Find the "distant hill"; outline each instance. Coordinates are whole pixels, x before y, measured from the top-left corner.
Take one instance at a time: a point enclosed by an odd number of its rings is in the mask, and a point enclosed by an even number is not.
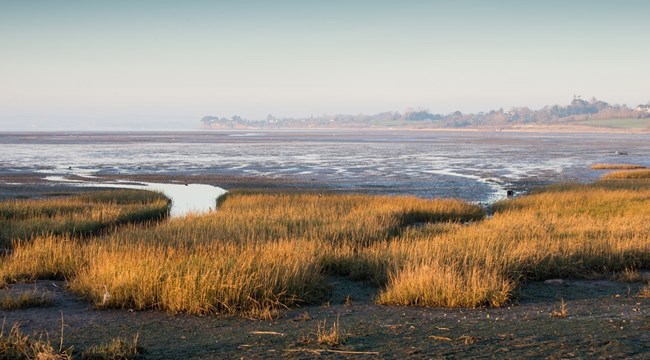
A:
[[[229,118],[216,116],[205,116],[201,121],[201,127],[207,129],[272,129],[295,128],[461,128],[485,128],[502,129],[530,125],[573,125],[620,128],[639,128],[650,129],[650,103],[631,108],[626,105],[615,105],[593,98],[587,101],[575,95],[573,100],[566,106],[554,105],[535,110],[525,107],[514,107],[508,110],[501,109],[469,114],[464,114],[459,111],[448,114],[435,114],[426,109],[412,109],[402,112],[385,112],[372,115],[361,114],[353,115],[344,114],[313,116],[306,118],[293,118],[268,116],[262,120],[249,120],[236,115]]]

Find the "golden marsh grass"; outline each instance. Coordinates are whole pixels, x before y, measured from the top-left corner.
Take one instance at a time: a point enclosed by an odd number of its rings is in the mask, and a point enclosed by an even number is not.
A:
[[[648,167],[642,165],[636,164],[617,164],[603,163],[601,164],[593,164],[590,168],[594,170],[625,170],[640,169],[644,169]]]
[[[166,221],[151,227],[127,225],[110,234],[82,240],[67,236],[43,236],[17,244],[12,254],[3,260],[0,274],[5,281],[54,277],[67,279],[69,288],[100,306],[206,314],[221,313],[266,318],[275,316],[278,310],[299,304],[325,301],[329,289],[324,275],[335,274],[370,281],[380,287],[376,301],[383,304],[454,307],[502,306],[512,299],[519,287],[527,281],[561,277],[591,277],[595,275],[650,267],[650,181],[637,179],[601,181],[591,185],[569,184],[553,186],[531,195],[494,204],[494,216],[484,219],[480,207],[453,200],[426,200],[407,197],[342,195],[232,193],[222,199],[217,212]]]
[[[397,235],[407,224],[431,221],[466,221],[482,219],[483,211],[478,207],[455,200],[439,200],[431,201],[406,197],[379,197],[356,195],[266,194],[233,194],[221,202],[219,211],[206,215],[175,219],[146,228],[131,224],[105,236],[80,241],[70,237],[44,236],[16,244],[13,253],[3,262],[2,275],[6,281],[32,280],[39,278],[64,278],[69,280],[69,288],[96,303],[107,306],[141,309],[152,308],[173,312],[241,314],[258,317],[270,317],[277,310],[300,303],[312,303],[322,300],[328,291],[323,275],[342,248],[349,254]]]
[[[617,171],[606,174],[602,176],[602,179],[650,179],[650,169],[637,169],[633,170],[627,170]]]
[[[28,239],[34,236],[49,234],[61,235],[65,234],[85,236],[95,234],[109,227],[130,222],[140,222],[160,219],[166,216],[168,212],[168,200],[161,194],[146,191],[134,190],[111,190],[90,193],[66,198],[31,200],[17,200],[0,202],[0,245],[6,248],[10,247],[12,241],[19,239]]]

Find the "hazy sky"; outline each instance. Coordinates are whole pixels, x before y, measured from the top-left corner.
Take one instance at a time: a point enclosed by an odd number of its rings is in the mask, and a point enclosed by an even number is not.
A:
[[[265,118],[269,112],[277,116],[303,116],[326,113],[366,113],[422,107],[441,113],[456,111],[471,112],[525,105],[535,108],[548,104],[567,104],[574,94],[632,105],[650,102],[650,0],[499,1],[495,0],[415,1],[191,1],[0,0],[0,130],[35,127],[84,129],[110,126],[148,128],[156,121],[165,126],[195,128],[203,115],[231,116],[237,114],[247,118]]]

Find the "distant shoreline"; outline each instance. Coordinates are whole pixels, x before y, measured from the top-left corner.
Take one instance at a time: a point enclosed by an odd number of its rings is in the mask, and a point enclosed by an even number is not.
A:
[[[322,127],[288,128],[202,128],[198,131],[231,131],[235,132],[258,131],[402,131],[425,132],[483,132],[487,133],[502,132],[543,133],[589,133],[636,134],[646,134],[650,133],[650,129],[616,128],[575,125],[516,125],[501,128],[491,127],[457,128],[428,128],[406,127],[344,127],[336,128]]]
[[[296,128],[292,127],[274,128],[236,128],[202,127],[191,129],[138,129],[134,130],[122,129],[82,130],[61,129],[53,130],[49,129],[45,130],[35,129],[0,130],[0,134],[28,134],[32,135],[64,133],[77,134],[90,134],[97,133],[108,134],[113,133],[117,134],[128,133],[137,134],[141,133],[162,134],[178,133],[228,132],[243,132],[266,131],[276,132],[289,131],[315,131],[319,132],[336,131],[346,132],[351,131],[364,131],[389,132],[393,131],[414,132],[471,132],[476,133],[480,132],[487,133],[503,132],[540,133],[593,133],[604,134],[608,133],[615,134],[650,134],[650,128],[624,128],[602,127],[579,125],[516,125],[504,127],[472,127],[460,128],[426,127],[313,127],[304,127]]]

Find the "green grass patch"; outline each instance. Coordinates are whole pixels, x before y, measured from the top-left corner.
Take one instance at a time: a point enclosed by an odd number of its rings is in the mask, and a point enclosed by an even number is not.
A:
[[[616,128],[637,129],[650,129],[650,118],[643,118],[639,119],[635,118],[628,119],[614,119],[592,120],[582,121],[577,124],[585,125],[601,127]]]

